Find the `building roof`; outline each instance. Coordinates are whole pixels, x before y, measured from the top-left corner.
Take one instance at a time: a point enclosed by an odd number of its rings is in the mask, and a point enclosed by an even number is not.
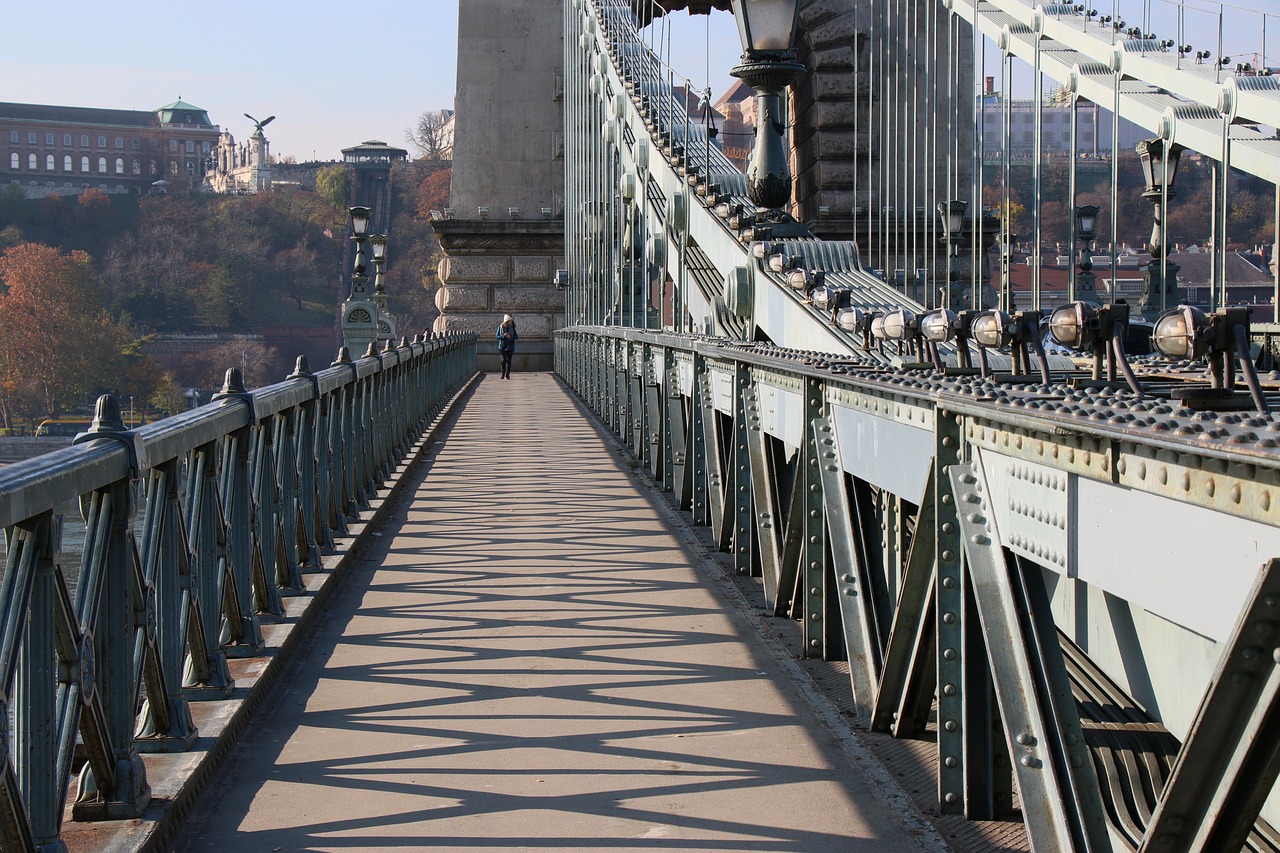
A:
[[[368,161],[385,161],[404,160],[408,158],[408,151],[388,144],[379,140],[368,140],[356,146],[342,149],[345,161],[350,163]]]
[[[155,112],[130,110],[0,102],[0,119],[46,122],[69,122],[144,127],[155,125],[156,116]]]
[[[213,126],[207,113],[204,109],[186,102],[180,99],[161,107],[154,111],[160,116],[161,123],[168,124],[200,125]]]

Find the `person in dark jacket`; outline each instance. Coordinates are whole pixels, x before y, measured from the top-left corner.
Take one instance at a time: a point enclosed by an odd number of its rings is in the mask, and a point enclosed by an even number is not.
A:
[[[502,378],[510,379],[512,357],[514,353],[515,343],[518,338],[518,334],[514,320],[510,315],[504,315],[503,321],[497,329],[496,336],[498,343],[498,349],[502,360],[501,364]]]

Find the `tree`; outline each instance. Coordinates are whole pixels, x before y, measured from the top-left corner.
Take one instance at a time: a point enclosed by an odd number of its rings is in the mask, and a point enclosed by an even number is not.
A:
[[[421,182],[416,191],[416,198],[417,218],[422,221],[427,221],[432,210],[442,210],[449,205],[450,197],[452,168],[444,168],[433,172]]]
[[[351,183],[350,173],[346,167],[335,165],[321,168],[316,174],[316,191],[319,196],[332,206],[345,209],[349,202]]]
[[[421,113],[414,128],[405,128],[405,141],[418,151],[420,157],[429,160],[449,159],[451,147],[445,137],[444,129],[452,115],[452,111],[438,110]]]
[[[26,242],[0,254],[0,281],[8,291],[0,299],[0,394],[15,393],[26,383],[32,383],[39,389],[45,416],[54,417],[61,409],[111,383],[117,374],[124,341],[123,330],[102,310],[102,300],[91,277],[89,256],[80,251],[64,254],[49,246]]]

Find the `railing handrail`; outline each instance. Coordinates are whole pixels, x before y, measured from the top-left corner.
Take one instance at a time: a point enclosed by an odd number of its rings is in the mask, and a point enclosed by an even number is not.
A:
[[[466,332],[403,343],[353,361],[344,358],[313,374],[303,358],[288,379],[256,390],[245,390],[237,370],[229,371],[222,392],[203,407],[126,431],[115,398],[101,397],[93,425],[69,447],[0,470],[0,523],[6,530],[8,553],[0,585],[0,698],[9,701],[14,723],[0,730],[0,849],[32,852],[65,849],[59,837],[79,740],[88,759],[71,813],[78,820],[139,817],[151,798],[141,751],[186,751],[197,741],[189,701],[228,696],[234,685],[226,658],[260,655],[265,647],[258,614],[283,615],[282,595],[304,593],[303,571],[321,569],[321,557],[360,515],[431,420],[475,370],[475,335]],[[85,518],[85,542],[74,595],[61,567],[59,507],[77,501]]]

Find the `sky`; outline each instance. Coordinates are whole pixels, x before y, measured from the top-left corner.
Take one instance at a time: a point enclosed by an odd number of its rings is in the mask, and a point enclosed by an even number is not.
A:
[[[375,4],[338,3],[331,0],[233,0],[196,4],[138,0],[114,6],[75,0],[4,3],[5,47],[0,53],[0,101],[125,109],[152,110],[179,98],[208,110],[211,120],[243,141],[253,130],[243,113],[277,118],[266,130],[273,154],[304,159],[339,159],[341,149],[373,138],[404,147],[404,133],[420,113],[454,106],[458,0],[384,0]],[[705,77],[705,18],[700,18],[683,51],[691,55],[689,76],[701,85]],[[717,31],[729,34],[733,50],[720,63],[726,70],[739,53],[731,15],[716,13]],[[38,38],[17,38],[20,33],[39,34]]]
[[[404,146],[404,133],[422,112],[452,107],[456,81],[457,0],[385,0],[377,4],[338,3],[333,0],[226,0],[212,5],[135,0],[117,8],[78,0],[62,0],[56,3],[6,2],[4,51],[0,52],[0,101],[150,110],[179,98],[208,110],[211,119],[243,141],[253,130],[245,114],[277,117],[266,131],[275,155],[304,159],[339,159],[341,149],[372,138]],[[714,101],[732,81],[727,72],[741,53],[731,15],[717,11],[710,16],[673,15],[672,64],[701,89],[709,78]],[[1265,42],[1269,64],[1280,65],[1280,0],[1237,0],[1228,7],[1224,51],[1237,59],[1261,50]],[[1176,8],[1169,0],[1096,0],[1102,14],[1114,9],[1137,25],[1148,9],[1159,36],[1177,39]],[[1186,0],[1185,40],[1216,52],[1216,2]],[[39,38],[17,38],[21,34],[41,34]]]

